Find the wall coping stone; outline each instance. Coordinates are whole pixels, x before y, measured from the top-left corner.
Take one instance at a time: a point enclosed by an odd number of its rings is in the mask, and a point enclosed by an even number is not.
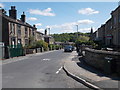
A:
[[[120,56],[120,52],[110,51],[99,50],[87,48],[85,48],[85,51],[87,51],[100,54],[106,54],[113,55]]]

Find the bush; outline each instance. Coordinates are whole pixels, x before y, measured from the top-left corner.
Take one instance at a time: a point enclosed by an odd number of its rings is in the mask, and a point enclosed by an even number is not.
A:
[[[45,41],[40,40],[42,41],[36,41],[36,48],[40,48],[43,47],[43,42]]]
[[[48,49],[48,43],[44,42],[43,43],[44,52],[45,51],[49,50]]]
[[[38,48],[42,48],[43,46],[44,51],[47,51],[48,49],[48,43],[47,43],[42,40],[38,41],[37,41],[32,44],[28,45],[27,45],[23,48],[33,49]]]

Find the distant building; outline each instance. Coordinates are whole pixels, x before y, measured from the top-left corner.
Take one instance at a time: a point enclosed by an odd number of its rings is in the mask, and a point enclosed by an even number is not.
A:
[[[44,35],[43,37],[44,34],[40,32],[36,31],[36,39],[37,41],[42,40],[44,41]]]
[[[112,19],[111,18],[106,22],[105,27],[105,44],[106,46],[110,46],[113,45],[113,40],[112,27],[112,22],[111,21]]]
[[[105,25],[101,25],[100,29],[99,27],[98,30],[98,38],[101,42],[101,44],[105,44]]]
[[[90,37],[89,41],[90,39],[90,41],[93,40],[94,40],[93,33],[93,28],[91,28]]]
[[[55,42],[53,37],[49,35],[47,35],[47,29],[45,29],[44,41],[48,43],[49,44],[54,44],[54,42]]]
[[[54,44],[54,38],[52,36],[44,35],[44,41],[48,43],[49,44]]]

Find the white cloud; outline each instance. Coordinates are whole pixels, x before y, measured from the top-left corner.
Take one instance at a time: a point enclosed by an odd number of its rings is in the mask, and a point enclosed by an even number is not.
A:
[[[48,8],[44,10],[34,9],[30,9],[28,12],[31,14],[37,15],[48,16],[55,16],[55,13],[52,13],[52,9],[50,8]]]
[[[54,25],[46,26],[46,28],[57,29],[59,29],[61,33],[65,33],[70,32],[68,33],[72,32],[76,32],[74,30],[75,25],[86,25],[94,23],[94,21],[87,19],[83,20],[79,20],[75,22],[63,23],[65,24],[58,25]],[[84,32],[90,30],[87,28],[88,29],[84,28],[86,29],[82,29],[80,30]]]
[[[40,23],[38,23],[34,25],[38,26],[36,27],[41,26],[43,25]]]
[[[0,4],[0,8],[4,8],[4,6],[1,2]]]
[[[55,28],[67,28],[72,29],[74,27],[72,26],[83,24],[87,25],[85,24],[90,24],[94,23],[94,21],[87,19],[83,20],[79,20],[76,22],[72,22],[66,23],[59,25],[54,25],[48,26],[46,27]]]
[[[28,21],[34,21],[38,20],[38,19],[34,17],[27,18]]]
[[[78,24],[90,24],[94,23],[94,21],[87,19],[85,20],[80,20],[79,19]]]
[[[78,10],[79,15],[80,14],[87,15],[98,14],[100,12],[98,11],[97,11],[91,8],[86,8]]]
[[[79,32],[86,33],[91,31],[91,28],[82,28],[78,30]]]
[[[37,29],[37,31],[44,33],[44,31],[45,29],[40,28],[42,29]]]
[[[84,33],[86,33],[91,32],[91,28],[81,28],[77,31]],[[94,26],[93,28],[92,28],[94,32],[95,30]]]

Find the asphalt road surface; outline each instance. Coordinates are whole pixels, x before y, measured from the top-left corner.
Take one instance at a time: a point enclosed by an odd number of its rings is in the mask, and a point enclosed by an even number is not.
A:
[[[19,60],[15,62],[13,62],[7,63],[2,65],[2,87],[5,88],[87,88],[87,87],[80,83],[79,83],[73,79],[66,75],[62,68],[64,61],[64,60],[68,60],[66,59],[71,56],[72,53],[64,53],[63,50],[57,50],[59,51],[55,51],[43,54],[34,55],[27,57],[29,58],[24,58],[23,60]]]

